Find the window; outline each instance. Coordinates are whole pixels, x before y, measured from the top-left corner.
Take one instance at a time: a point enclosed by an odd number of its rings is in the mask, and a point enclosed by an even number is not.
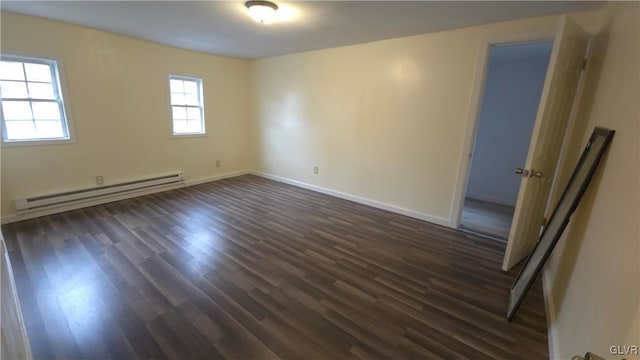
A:
[[[202,90],[202,80],[197,78],[192,78],[176,76],[170,76],[170,88],[172,113],[173,135],[186,135],[205,134],[203,101]]]
[[[59,84],[57,66],[55,61],[49,60],[8,56],[2,56],[0,63],[0,87],[2,134],[3,143],[15,143],[37,141],[58,141],[70,140],[70,133]]]

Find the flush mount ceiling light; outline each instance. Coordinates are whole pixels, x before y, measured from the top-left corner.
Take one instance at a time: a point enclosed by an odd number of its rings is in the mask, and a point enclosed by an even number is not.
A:
[[[267,23],[271,21],[275,17],[276,11],[279,8],[276,4],[269,1],[253,1],[248,1],[244,4],[248,9],[250,16],[256,21],[262,23]]]

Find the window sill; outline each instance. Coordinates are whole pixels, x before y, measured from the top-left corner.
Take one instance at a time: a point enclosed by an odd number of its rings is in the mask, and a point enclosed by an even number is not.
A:
[[[206,133],[199,134],[201,133],[195,133],[193,134],[171,134],[170,137],[172,139],[193,138],[204,137],[208,137]]]
[[[77,142],[73,137],[69,139],[62,139],[40,140],[8,141],[2,140],[1,147],[11,147],[32,146],[55,145],[74,144]]]

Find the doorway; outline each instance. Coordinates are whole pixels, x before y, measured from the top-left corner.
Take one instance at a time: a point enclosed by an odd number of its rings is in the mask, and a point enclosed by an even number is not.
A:
[[[508,238],[522,177],[516,175],[514,171],[525,164],[542,91],[553,46],[552,40],[524,43],[490,45],[488,62],[479,116],[476,129],[466,190],[460,218],[460,229],[504,241]]]

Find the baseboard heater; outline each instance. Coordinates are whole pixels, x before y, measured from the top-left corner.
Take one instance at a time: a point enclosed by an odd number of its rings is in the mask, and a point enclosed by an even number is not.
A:
[[[15,206],[17,211],[22,212],[45,209],[77,203],[103,199],[113,196],[129,193],[174,185],[177,187],[184,186],[184,177],[183,173],[174,173],[174,174],[126,182],[110,185],[53,194],[20,199],[15,199]]]

